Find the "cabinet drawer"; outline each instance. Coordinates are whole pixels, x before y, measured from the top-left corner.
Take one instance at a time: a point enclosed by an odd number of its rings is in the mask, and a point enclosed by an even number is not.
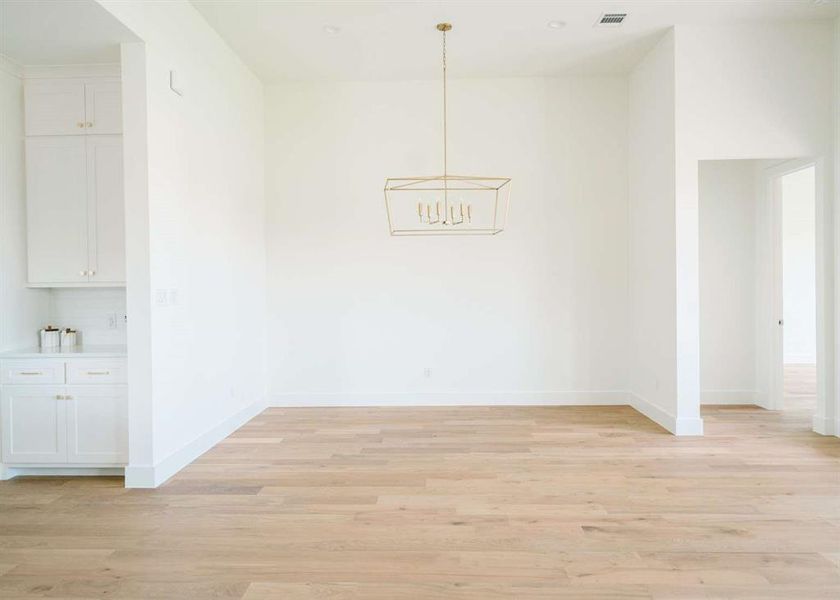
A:
[[[65,382],[65,375],[64,362],[60,360],[36,359],[32,360],[5,360],[0,363],[0,384],[61,384]]]
[[[71,360],[67,362],[67,384],[110,384],[126,382],[126,366],[124,360],[116,359],[109,360],[99,359],[91,359],[87,360]]]

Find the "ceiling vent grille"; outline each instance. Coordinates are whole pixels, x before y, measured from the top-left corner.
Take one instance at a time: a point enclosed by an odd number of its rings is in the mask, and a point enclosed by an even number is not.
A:
[[[596,24],[596,26],[617,27],[622,25],[627,15],[626,13],[603,13]]]

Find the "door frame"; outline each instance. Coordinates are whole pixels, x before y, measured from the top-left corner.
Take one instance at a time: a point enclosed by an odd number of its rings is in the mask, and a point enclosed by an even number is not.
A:
[[[812,158],[808,157],[788,160],[763,170],[766,197],[771,204],[771,252],[768,258],[771,262],[771,319],[766,325],[770,339],[768,378],[766,385],[768,396],[766,408],[780,411],[784,406],[784,348],[783,313],[783,256],[782,177],[812,167],[815,171],[815,262],[817,389],[817,405],[814,417],[824,413],[826,400],[826,390],[825,345],[826,341],[825,322],[825,281],[823,267],[826,260],[824,234],[820,225],[825,211],[825,161],[822,157]]]

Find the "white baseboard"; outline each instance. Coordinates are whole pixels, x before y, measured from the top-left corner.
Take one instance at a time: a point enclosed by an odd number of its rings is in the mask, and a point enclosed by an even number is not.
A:
[[[471,392],[391,393],[298,393],[280,394],[272,396],[269,403],[270,407],[373,407],[448,406],[605,406],[628,405],[627,393],[623,391],[556,391],[552,392]]]
[[[125,488],[155,488],[164,483],[175,474],[265,409],[264,402],[258,401],[225,420],[155,465],[130,465],[125,468]]]
[[[840,437],[840,419],[833,421],[829,418],[819,415],[814,415],[813,418],[812,425],[813,431],[819,434],[829,436],[833,435]]]
[[[369,394],[357,393],[291,393],[272,396],[269,403],[270,407],[374,407],[447,406],[619,406],[628,405],[675,435],[703,435],[703,423],[701,418],[680,419],[633,394],[623,391],[556,391],[552,392],[498,392],[476,393],[451,392],[437,393],[394,393],[390,394],[376,393]]]
[[[816,366],[817,359],[815,354],[805,354],[801,355],[785,355],[783,361],[784,365],[811,365]]]
[[[678,436],[703,436],[703,423],[702,418],[698,417],[694,418],[677,418],[676,416],[633,393],[629,393],[630,405],[636,410],[661,426],[668,431]]]
[[[120,467],[41,467],[37,466],[29,467],[13,467],[4,465],[0,465],[0,480],[8,480],[18,476],[124,476],[124,468]]]
[[[762,394],[756,390],[744,390],[734,389],[732,390],[701,390],[700,395],[701,401],[701,405],[761,405]]]

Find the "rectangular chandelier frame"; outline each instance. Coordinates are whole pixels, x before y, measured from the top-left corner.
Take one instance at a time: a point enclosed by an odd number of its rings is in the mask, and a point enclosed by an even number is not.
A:
[[[384,191],[390,235],[397,236],[438,235],[494,235],[503,231],[508,217],[511,179],[506,177],[493,177],[444,175],[440,176],[401,177],[387,179]],[[473,200],[465,204],[461,201],[457,210],[461,221],[454,221],[456,199],[464,194],[468,194]],[[434,197],[431,202],[418,201],[421,196],[430,194]],[[476,224],[472,223],[473,205],[476,205]],[[436,206],[438,221],[430,221]],[[443,209],[443,217],[439,218],[441,205]],[[469,217],[465,218],[464,205]],[[424,214],[428,214],[428,218],[424,221]]]

